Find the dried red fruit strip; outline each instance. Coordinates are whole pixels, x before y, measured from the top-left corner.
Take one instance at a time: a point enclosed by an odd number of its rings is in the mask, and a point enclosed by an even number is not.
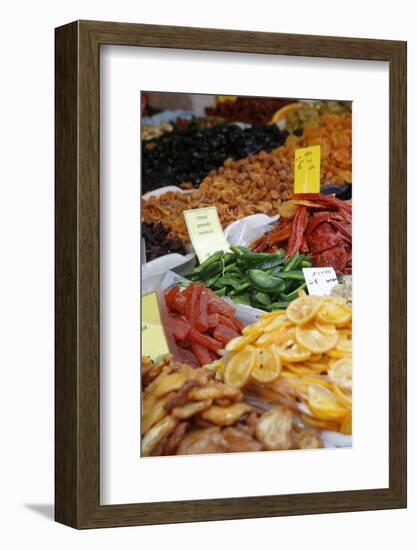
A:
[[[200,296],[202,288],[200,284],[192,284],[186,289],[191,288],[190,292],[187,296],[187,310],[186,314],[189,321],[192,327],[196,328],[198,322],[200,310]]]
[[[232,339],[240,335],[234,330],[230,328],[220,324],[215,329],[213,333],[214,338],[224,344],[226,344]]]
[[[208,321],[208,328],[213,328],[217,326],[218,325],[220,321],[219,316],[219,314],[215,313],[211,314],[210,313],[207,317]]]
[[[287,257],[290,258],[299,251],[301,245],[304,232],[307,224],[308,218],[308,214],[307,209],[304,205],[298,208],[293,220],[291,234],[288,242],[287,253]]]
[[[232,319],[235,326],[235,329],[240,333],[241,333],[245,325],[236,317],[233,317]]]
[[[330,217],[330,213],[326,211],[327,212],[321,212],[310,215],[305,234],[307,238],[321,222],[328,222]]]
[[[211,337],[205,334],[200,333],[193,328],[191,328],[188,335],[188,339],[190,342],[194,342],[204,346],[213,351],[218,351],[222,346],[218,341]]]
[[[191,327],[187,320],[183,318],[179,317],[175,317],[171,315],[170,320],[171,327],[175,340],[179,340],[181,341],[185,340],[185,339],[188,334]]]
[[[211,362],[212,360],[208,350],[205,346],[202,345],[192,341],[190,341],[190,346],[192,351],[195,355],[199,361],[200,365],[202,366]]]
[[[201,291],[199,305],[199,311],[197,325],[196,323],[195,328],[201,332],[205,332],[208,328],[209,324],[208,323],[208,304],[209,298],[204,286],[205,285],[201,285],[202,290]]]

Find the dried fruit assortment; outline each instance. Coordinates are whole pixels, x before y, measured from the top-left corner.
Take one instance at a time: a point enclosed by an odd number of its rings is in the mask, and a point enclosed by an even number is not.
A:
[[[293,196],[296,209],[292,219],[281,216],[275,227],[251,244],[255,252],[274,251],[279,247],[285,247],[287,258],[292,258],[296,253],[300,252],[311,255],[312,263],[317,267],[333,267],[338,275],[351,273],[352,265],[352,208],[350,204],[330,196],[319,194],[298,194]]]
[[[319,448],[324,445],[317,429],[303,427],[291,410],[280,405],[271,406],[267,409],[248,403],[243,392],[238,388],[217,380],[215,370],[205,367],[193,368],[186,364],[174,361],[171,355],[166,355],[156,364],[148,358],[142,358],[142,391],[141,452],[142,456],[178,455],[242,452],[311,448]]]
[[[261,150],[269,151],[278,146],[283,144],[288,134],[275,126],[257,126],[243,129],[236,125],[228,125],[221,124],[206,128],[191,126],[161,135],[158,139],[142,142],[142,171],[141,180],[143,193],[165,186],[187,184],[186,187],[198,186],[204,178],[212,169],[220,167],[227,158],[239,159],[258,153]]]
[[[147,261],[176,252],[186,256],[190,241],[183,211],[215,206],[223,229],[235,221],[255,214],[278,215],[272,226],[265,217],[257,216],[228,228],[230,249],[214,253],[193,268],[198,258],[168,258],[167,262],[183,261],[175,272],[159,273],[166,262],[151,263],[145,287],[164,294],[156,324],[163,325],[170,353],[153,360],[142,356],[141,456],[180,455],[308,449],[351,444],[352,422],[352,199],[352,115],[350,102],[308,102],[300,100],[236,97],[218,97],[215,108],[206,110],[216,117],[198,117],[142,129],[141,193],[149,192],[141,204],[142,230]],[[321,159],[320,178],[321,193],[294,194],[294,161],[296,149],[320,144]],[[326,296],[318,296],[324,288],[308,289],[302,269],[311,267],[334,267],[340,283]],[[195,222],[202,235],[217,236],[205,218]],[[141,332],[155,357],[160,353],[149,332]],[[168,184],[183,188],[177,191],[151,193]],[[171,113],[163,113],[159,120],[171,120]],[[287,131],[278,128],[285,118]],[[251,127],[230,121],[248,122]],[[333,277],[323,283],[334,284]]]
[[[244,325],[235,315],[235,308],[221,299],[213,292],[202,284],[192,283],[185,289],[181,291],[180,286],[174,286],[165,292],[165,299],[169,312],[170,327],[178,347],[179,358],[189,364],[196,366],[208,364],[218,357],[220,352],[229,341],[239,335]]]
[[[159,220],[174,234],[186,242],[189,237],[182,214],[184,210],[216,205],[223,228],[236,220],[255,213],[274,215],[278,212],[282,202],[288,200],[293,192],[294,177],[293,173],[294,153],[296,148],[320,144],[321,148],[321,180],[322,186],[329,183],[340,184],[351,181],[352,158],[351,147],[351,113],[340,115],[326,115],[322,120],[322,124],[319,128],[307,125],[301,137],[289,136],[285,144],[270,152],[262,151],[257,154],[236,160],[228,158],[218,170],[206,170],[206,176],[202,181],[199,188],[191,193],[169,192],[142,202],[142,217],[144,221],[154,223]],[[162,185],[163,179],[159,179],[158,187]]]
[[[286,308],[292,300],[298,296],[298,292],[306,287],[302,268],[311,267],[312,263],[306,255],[297,253],[291,260],[285,258],[285,250],[279,250],[275,253],[255,253],[242,246],[231,246],[231,252],[224,252],[220,251],[211,256],[187,275],[188,280],[201,281],[208,287],[213,289],[218,296],[226,296],[232,299],[235,303],[249,305],[253,307],[267,311],[272,311]]]

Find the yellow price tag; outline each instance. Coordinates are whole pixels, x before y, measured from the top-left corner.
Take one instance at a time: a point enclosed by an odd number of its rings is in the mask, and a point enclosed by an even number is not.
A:
[[[149,356],[153,359],[155,359],[159,356],[169,353],[169,349],[164,329],[162,323],[157,294],[156,292],[152,292],[142,296],[142,319],[141,332],[142,356]]]
[[[192,244],[201,263],[211,255],[216,252],[221,250],[225,251],[229,251],[229,246],[223,232],[216,207],[208,207],[184,211],[184,215],[188,231]]]
[[[317,145],[295,150],[294,171],[294,193],[316,193],[320,192],[320,162],[321,158],[320,151],[320,145]]]

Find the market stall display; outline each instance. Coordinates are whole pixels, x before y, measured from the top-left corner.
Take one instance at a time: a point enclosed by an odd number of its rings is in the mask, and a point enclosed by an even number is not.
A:
[[[228,97],[217,99],[215,108],[206,111],[220,118],[186,116],[183,121],[166,112],[159,113],[160,128],[143,127],[141,209],[144,250],[151,267],[142,266],[143,288],[160,296],[163,328],[171,355],[162,356],[160,351],[149,357],[142,357],[142,456],[244,452],[351,446],[352,412],[352,118],[350,102]],[[310,162],[310,172],[303,168],[300,193],[295,193],[295,180],[300,181],[300,162]],[[214,225],[207,213],[209,206],[219,221]],[[248,122],[252,125],[238,125],[230,121]],[[170,129],[161,127],[169,119]]]

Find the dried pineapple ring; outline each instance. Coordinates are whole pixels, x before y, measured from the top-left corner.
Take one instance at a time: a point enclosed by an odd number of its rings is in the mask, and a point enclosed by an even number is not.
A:
[[[350,321],[352,314],[351,308],[337,304],[329,301],[325,301],[318,310],[317,315],[317,321],[324,323],[333,324],[339,326]]]
[[[256,340],[261,333],[260,331],[255,330],[252,332],[248,333],[244,336],[239,336],[229,341],[225,348],[229,352],[238,352],[244,349],[248,345],[255,340]]]
[[[335,349],[344,353],[351,353],[352,351],[352,332],[349,330],[339,330],[338,333],[338,340]]]
[[[321,420],[336,420],[343,421],[349,412],[349,410],[345,408],[331,391],[321,385],[311,384],[308,388],[308,395],[307,404],[315,417]]]
[[[311,354],[309,351],[299,345],[294,339],[290,338],[291,339],[286,340],[283,344],[279,346],[279,353],[282,359],[287,362],[300,362],[305,361],[310,358]]]
[[[323,323],[317,320],[314,321],[314,326],[321,332],[325,334],[333,334],[337,333],[337,330],[334,324]]]
[[[224,378],[226,384],[237,387],[242,387],[247,384],[256,365],[257,357],[256,349],[253,345],[248,345],[236,354],[226,363],[225,369]]]
[[[275,344],[271,344],[268,348],[257,348],[258,360],[254,369],[251,375],[254,380],[260,383],[265,384],[271,382],[280,376],[281,368],[281,361],[278,348]]]
[[[289,319],[296,324],[303,324],[311,320],[317,313],[320,308],[323,304],[323,298],[318,296],[310,295],[308,296],[303,296],[296,299],[287,307],[286,314]]]
[[[338,334],[325,334],[321,332],[313,326],[309,325],[304,325],[302,326],[297,326],[295,333],[296,340],[301,346],[314,353],[323,353],[333,348],[338,341]]]
[[[352,362],[351,357],[344,357],[334,362],[328,371],[328,375],[330,380],[335,384],[344,388],[351,389],[352,385]]]

